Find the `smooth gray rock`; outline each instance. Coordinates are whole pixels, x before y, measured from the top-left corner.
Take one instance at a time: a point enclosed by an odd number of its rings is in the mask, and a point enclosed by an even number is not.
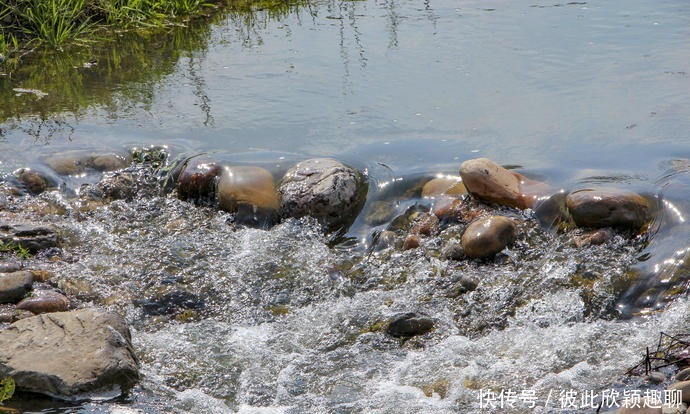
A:
[[[647,223],[650,210],[649,201],[642,196],[632,191],[618,189],[585,189],[572,192],[566,197],[566,205],[576,224],[582,227],[593,227],[597,228],[610,226],[630,228],[635,230],[640,228]]]
[[[131,388],[139,378],[138,363],[131,344],[130,332],[122,317],[113,313],[96,309],[84,309],[76,311],[45,314],[17,321],[7,329],[0,332],[0,377],[12,376],[18,390],[38,393],[65,400],[77,400],[107,396],[114,397]]]
[[[386,331],[391,335],[397,337],[407,337],[424,334],[434,329],[434,321],[427,317],[421,316],[413,312],[409,312],[395,317],[389,324]]]
[[[19,272],[5,273],[0,273],[0,303],[17,303],[24,297],[31,288],[34,280],[34,277],[32,273],[28,271],[17,271]]]
[[[278,189],[280,200],[280,213],[282,217],[296,217],[311,216],[317,219],[328,231],[343,230],[350,226],[362,208],[366,197],[367,185],[361,173],[335,160],[326,158],[307,160],[299,163],[286,172]]]
[[[35,253],[41,250],[57,246],[57,235],[52,227],[36,223],[25,222],[13,223],[0,222],[0,241],[7,243],[11,242],[19,245],[33,253]]]

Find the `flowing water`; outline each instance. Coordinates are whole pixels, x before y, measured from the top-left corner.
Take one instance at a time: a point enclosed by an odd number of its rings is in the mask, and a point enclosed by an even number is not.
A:
[[[664,333],[685,334],[690,318],[687,290],[690,231],[685,218],[690,209],[690,3],[681,0],[533,1],[366,0],[299,3],[230,11],[182,29],[124,35],[102,46],[36,54],[0,78],[0,171],[6,179],[21,166],[50,172],[41,160],[54,153],[76,149],[128,152],[134,147],[165,146],[171,155],[204,153],[223,162],[265,166],[278,176],[298,160],[319,156],[335,157],[366,172],[371,185],[366,207],[349,233],[349,241],[332,246],[312,219],[287,220],[269,230],[236,227],[228,214],[149,191],[132,202],[118,201],[94,210],[80,208],[71,198],[81,184],[100,180],[99,174],[54,178],[65,183],[61,190],[9,202],[29,216],[55,223],[64,240],[59,260],[49,263],[57,284],[85,305],[109,306],[127,316],[145,377],[129,395],[118,400],[67,405],[53,401],[20,401],[13,404],[29,412],[130,413],[351,413],[595,412],[596,408],[569,407],[558,398],[570,390],[581,396],[587,391],[664,389],[625,374]],[[448,261],[440,253],[444,241],[459,237],[452,227],[413,250],[371,249],[372,230],[364,218],[377,199],[396,200],[398,212],[425,201],[403,195],[421,180],[438,174],[456,174],[463,159],[487,157],[549,184],[555,191],[602,185],[633,189],[656,199],[661,207],[647,235],[632,238],[618,235],[602,246],[574,247],[571,232],[560,233],[539,224],[531,211],[503,211],[521,220],[519,242],[492,261]],[[396,314],[413,311],[433,317],[436,326],[431,334],[400,341],[381,329]],[[486,390],[536,393],[536,408],[521,400],[512,408],[488,407],[479,399]],[[462,277],[481,281],[472,293],[457,289]],[[154,178],[144,167],[142,181]]]

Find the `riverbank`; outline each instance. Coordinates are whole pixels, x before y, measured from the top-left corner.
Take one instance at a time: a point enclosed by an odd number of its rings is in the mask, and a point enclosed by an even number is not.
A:
[[[21,1],[11,0],[2,4],[4,8],[0,10],[0,65],[16,65],[22,56],[41,46],[60,48],[70,44],[86,45],[90,43],[107,40],[117,33],[130,30],[158,28],[174,25],[182,25],[191,20],[207,17],[228,5],[225,1],[181,0],[170,1],[152,0],[130,0],[98,2],[91,0],[75,0]]]

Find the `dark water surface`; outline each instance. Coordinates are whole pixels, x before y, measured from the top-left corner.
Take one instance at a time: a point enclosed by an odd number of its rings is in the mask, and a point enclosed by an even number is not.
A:
[[[105,46],[33,55],[19,68],[0,76],[0,172],[7,174],[19,167],[39,165],[43,157],[62,150],[93,147],[126,151],[135,146],[168,145],[171,154],[205,152],[225,161],[259,164],[281,172],[303,157],[332,156],[369,172],[373,197],[393,180],[456,172],[462,160],[484,156],[565,189],[602,184],[629,187],[663,200],[668,212],[659,216],[658,232],[641,252],[620,240],[583,258],[562,245],[558,235],[527,227],[530,237],[543,237],[546,248],[533,257],[517,249],[504,267],[460,266],[409,252],[372,257],[327,248],[322,237],[309,224],[286,222],[269,231],[227,228],[225,216],[163,198],[118,204],[68,225],[78,263],[55,269],[58,279],[78,275],[133,322],[135,347],[141,352],[145,381],[124,401],[85,404],[55,412],[237,412],[248,413],[347,412],[415,413],[480,412],[477,389],[586,390],[611,387],[663,331],[682,331],[690,322],[686,295],[674,299],[662,312],[652,312],[670,277],[678,290],[687,284],[690,194],[690,3],[684,0],[599,0],[583,2],[529,1],[368,1],[318,2],[250,12],[232,11],[207,21],[161,33],[126,34]],[[209,294],[206,317],[187,323],[165,323],[147,317],[129,300],[144,288],[163,293],[171,285]],[[428,343],[401,344],[369,331],[385,316],[413,309],[435,315],[438,330]],[[581,289],[563,288],[582,266],[606,275],[593,302],[615,301],[648,315],[627,319],[589,317],[592,304],[583,302]],[[437,275],[459,271],[485,279],[482,292],[461,302],[435,296],[443,284]],[[630,272],[643,275],[643,282],[627,291],[615,287]],[[466,308],[479,315],[477,323],[460,318]],[[554,412],[522,409],[510,412]]]

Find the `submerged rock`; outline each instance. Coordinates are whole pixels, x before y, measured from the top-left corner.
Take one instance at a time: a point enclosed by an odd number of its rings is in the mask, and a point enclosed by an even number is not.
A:
[[[32,297],[29,297],[22,300],[17,304],[17,309],[30,311],[35,314],[58,312],[62,312],[68,310],[70,302],[66,296],[54,291],[36,291]]]
[[[104,396],[112,398],[130,389],[139,378],[138,361],[132,348],[129,329],[123,319],[117,314],[95,309],[83,309],[77,311],[46,314],[17,321],[7,329],[0,332],[0,377],[13,377],[18,390],[38,393],[65,400],[77,400]]]
[[[389,222],[395,215],[396,211],[396,207],[393,202],[381,200],[378,200],[371,203],[366,212],[365,219],[366,224],[370,226],[377,226]]]
[[[480,219],[471,223],[464,232],[461,240],[464,253],[471,258],[482,258],[492,256],[498,253],[516,240],[517,236],[517,228],[514,221],[509,218],[501,216],[492,216]]]
[[[523,198],[520,190],[518,177],[512,172],[486,158],[480,158],[464,161],[460,167],[460,175],[467,190],[471,194],[475,197],[483,201],[496,204],[520,208],[525,208],[526,204]]]
[[[386,331],[389,334],[396,337],[409,337],[417,335],[421,335],[430,332],[434,327],[434,321],[427,317],[421,316],[413,312],[396,316],[389,324]]]
[[[178,197],[182,200],[187,200],[199,203],[209,203],[213,201],[215,197],[216,185],[217,178],[221,171],[221,167],[213,161],[205,157],[198,156],[187,159],[183,164],[177,178],[177,191]]]
[[[0,241],[7,243],[14,243],[31,252],[35,253],[41,250],[57,246],[57,235],[52,227],[36,223],[27,222],[9,223],[0,222]]]
[[[100,193],[101,197],[104,201],[125,200],[129,201],[133,200],[137,193],[138,187],[137,180],[134,175],[128,172],[119,172],[105,177],[97,184],[97,188]]]
[[[614,231],[610,228],[603,228],[590,231],[585,233],[574,238],[573,241],[576,247],[585,247],[591,245],[600,245],[612,239],[615,235]]]
[[[231,167],[224,167],[217,184],[217,197],[220,208],[228,212],[236,213],[236,222],[247,224],[273,224],[276,218],[279,204],[277,193],[275,189],[273,175],[267,170],[259,167],[247,166],[235,166]]]
[[[445,196],[455,197],[467,193],[465,186],[462,181],[461,177],[438,177],[430,180],[423,186],[421,196],[424,198],[433,198]]]
[[[344,230],[350,226],[363,206],[367,191],[367,185],[361,173],[333,159],[321,158],[307,160],[299,163],[287,171],[281,182],[278,190],[280,197],[280,212],[282,217],[296,217],[311,216],[315,218],[329,231]]]
[[[89,169],[103,172],[106,171],[113,171],[126,168],[130,160],[126,157],[119,154],[109,152],[101,153],[96,153],[89,151],[78,150],[76,151],[69,151],[53,155],[44,159],[44,162],[52,168],[58,175],[75,175],[80,174]]]
[[[412,222],[410,227],[409,234],[414,235],[426,236],[427,237],[435,235],[439,232],[440,226],[439,219],[434,214],[426,213],[419,213],[414,218]]]
[[[0,273],[0,303],[16,303],[24,298],[26,294],[30,291],[34,281],[34,277],[32,273],[28,271],[16,271],[18,272],[6,273]]]
[[[570,193],[566,199],[566,205],[576,224],[582,227],[622,227],[637,230],[647,223],[650,210],[649,201],[642,196],[632,191],[617,189],[584,189]]]
[[[57,185],[51,178],[40,172],[26,168],[15,171],[15,175],[21,186],[28,194],[37,195]]]
[[[184,291],[174,291],[155,298],[150,298],[144,301],[136,302],[136,304],[141,305],[144,312],[149,315],[168,315],[177,313],[184,310],[198,310],[204,308],[204,301],[196,295],[192,293]]]

